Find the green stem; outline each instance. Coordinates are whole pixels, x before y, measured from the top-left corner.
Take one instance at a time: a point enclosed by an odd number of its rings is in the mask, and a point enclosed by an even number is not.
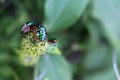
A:
[[[114,71],[116,75],[117,79],[118,80],[120,80],[120,76],[117,63],[117,50],[115,49],[113,53],[113,59],[112,59]]]

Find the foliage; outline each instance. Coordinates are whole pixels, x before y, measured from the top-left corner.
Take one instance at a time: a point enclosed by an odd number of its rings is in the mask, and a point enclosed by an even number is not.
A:
[[[120,33],[119,30],[120,30],[119,25],[120,25],[119,20],[120,22],[120,1],[118,0],[33,0],[0,0],[0,43],[0,80],[32,80],[34,76],[35,77],[35,79],[37,75],[39,77],[45,69],[45,71],[43,80],[117,80],[112,66],[112,53],[114,48],[116,48],[118,53],[120,52],[119,49],[120,40],[119,42]],[[57,42],[58,48],[55,49],[55,51],[46,52],[46,54],[41,56],[40,57],[37,67],[34,74],[34,67],[26,67],[20,64],[19,62],[17,50],[20,49],[21,37],[20,30],[20,26],[24,24],[24,23],[29,21],[34,21],[39,23],[40,24],[45,24],[48,30],[48,34],[49,38],[53,38],[57,39]],[[119,53],[117,57],[118,59],[118,65],[120,65],[120,57]],[[58,54],[61,50],[62,54]],[[50,45],[49,48],[51,48]],[[58,49],[59,47],[60,51]]]

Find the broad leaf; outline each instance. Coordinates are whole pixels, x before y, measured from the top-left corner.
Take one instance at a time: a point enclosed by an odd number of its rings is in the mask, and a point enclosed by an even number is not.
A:
[[[48,30],[53,31],[66,28],[71,25],[75,23],[79,18],[85,9],[87,4],[88,4],[89,0],[75,0],[77,1],[71,0],[47,0],[45,6],[45,23],[48,27]]]
[[[72,73],[71,68],[67,61],[63,58],[63,56],[56,54],[52,54],[46,53],[45,55],[41,56],[39,61],[40,61],[38,64],[37,80],[47,80],[45,79],[52,80],[72,80]]]
[[[93,5],[94,3],[93,8],[92,16],[93,16],[101,21],[102,25],[103,25],[102,27],[104,34],[102,35],[105,35],[109,40],[112,44],[116,44],[116,43],[120,38],[120,4],[119,6],[120,1],[118,0],[93,0]]]
[[[98,72],[92,75],[86,76],[84,77],[86,78],[82,80],[117,80],[115,75],[113,69],[107,69],[109,70],[105,70],[102,72]]]
[[[111,64],[112,59],[111,61],[111,56],[109,48],[104,44],[95,44],[97,43],[93,44],[95,43],[90,43],[88,47],[88,54],[86,56],[84,62],[83,60],[83,64],[85,68],[87,71],[91,71],[91,73],[98,69],[105,68],[103,67],[108,67],[109,64]]]

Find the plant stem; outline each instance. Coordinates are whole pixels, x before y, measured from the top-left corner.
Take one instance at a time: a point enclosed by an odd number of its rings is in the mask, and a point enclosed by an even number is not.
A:
[[[117,63],[117,55],[116,57],[117,53],[117,50],[115,49],[113,53],[113,57],[112,60],[113,66],[117,79],[118,80],[120,80],[120,76]]]

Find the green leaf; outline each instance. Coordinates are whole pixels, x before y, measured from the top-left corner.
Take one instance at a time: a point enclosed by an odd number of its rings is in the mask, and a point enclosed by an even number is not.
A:
[[[98,74],[98,72],[92,75],[87,76],[83,77],[86,78],[82,80],[117,80],[114,72],[113,69],[109,69],[102,72],[99,72]]]
[[[109,49],[105,44],[97,44],[91,43],[88,47],[88,54],[87,54],[85,59],[83,63],[84,66],[86,70],[93,72],[94,71],[97,69],[102,69],[100,68],[108,67],[108,65],[111,64],[111,61],[110,62],[109,64],[109,59],[110,61],[111,59],[111,55]]]
[[[48,27],[48,30],[52,31],[61,30],[59,29],[64,29],[73,24],[77,21],[82,14],[86,7],[89,1],[90,0],[75,0],[77,1],[71,0],[47,0],[45,6],[45,23]]]
[[[120,3],[119,5],[120,1],[118,0],[93,0],[93,5],[94,3],[93,7],[94,5],[92,15],[93,16],[99,20],[100,20],[103,26],[100,27],[103,29],[103,34],[104,32],[103,36],[104,35],[108,38],[111,43],[115,45],[118,40],[119,38],[120,40],[120,30],[119,32],[120,28],[119,25],[120,27]]]
[[[46,53],[45,55],[41,56],[39,62],[38,61],[38,65],[37,72],[38,70],[37,74],[38,74],[37,80],[72,80],[72,72],[71,68],[69,64],[63,57],[63,56],[56,54],[52,54]]]

